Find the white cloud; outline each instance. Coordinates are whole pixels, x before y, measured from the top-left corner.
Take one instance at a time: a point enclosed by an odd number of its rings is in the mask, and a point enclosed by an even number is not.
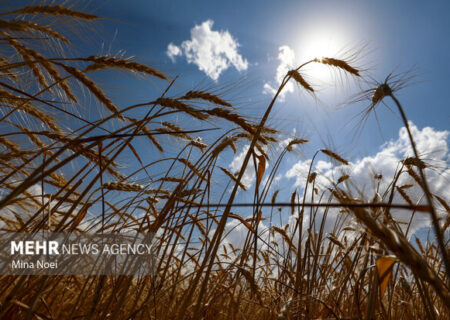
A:
[[[175,62],[175,58],[176,56],[180,56],[182,55],[182,51],[181,51],[180,47],[177,46],[172,43],[171,42],[168,46],[166,53],[169,58],[170,58],[172,62]]]
[[[296,136],[297,131],[296,128],[293,128],[291,135],[287,137],[284,139],[280,140],[278,144],[277,143],[277,148],[280,150],[282,150],[288,146],[289,144]],[[297,148],[299,146],[297,145],[293,145],[292,148],[293,150]]]
[[[289,70],[294,67],[295,59],[295,54],[293,50],[288,45],[284,45],[279,47],[278,59],[280,62],[277,68],[275,79],[276,87],[269,83],[264,83],[263,94],[269,94],[273,96],[277,91],[278,87],[281,83],[283,78]],[[294,83],[290,82],[286,84],[286,85],[281,93],[280,92],[279,100],[282,101],[284,100],[286,94],[294,91]]]
[[[336,180],[342,173],[344,167],[356,186],[372,186],[373,180],[373,175],[381,173],[383,177],[380,186],[380,194],[387,188],[393,177],[399,161],[411,155],[410,145],[405,128],[401,128],[397,139],[391,141],[381,146],[379,151],[374,154],[352,162],[349,166],[341,166],[331,162],[326,157],[315,162],[314,170],[320,173],[316,181],[324,187],[330,185],[330,179]],[[427,176],[432,190],[446,200],[450,198],[450,191],[448,187],[450,180],[450,170],[447,165],[450,157],[447,141],[450,131],[438,131],[429,127],[420,130],[411,123],[411,128],[417,144],[423,158],[432,169],[427,169]],[[283,216],[283,220],[274,219],[270,221],[267,213],[263,211],[263,216],[267,220],[259,222],[258,231],[259,235],[258,248],[262,251],[267,250],[267,242],[281,256],[286,255],[286,246],[282,245],[284,241],[278,232],[273,233],[268,230],[271,225],[284,228],[294,244],[297,245],[299,233],[298,228],[294,235],[294,228],[298,214]],[[343,214],[336,208],[330,208],[327,213],[324,229],[324,237],[331,232],[343,243],[352,243],[361,227],[351,215]],[[234,254],[231,253],[230,244],[235,248],[243,248],[246,239],[249,231],[238,219],[231,219],[227,221],[222,245],[219,250],[221,261],[239,259],[239,251]],[[295,179],[295,186],[304,186],[311,159],[297,162],[284,176]],[[431,226],[426,214],[416,213],[409,232],[410,238],[419,228]],[[248,144],[235,158],[230,166],[234,170],[239,169],[248,148]],[[411,212],[391,210],[395,220],[407,221],[411,216]],[[405,189],[413,200],[418,200],[422,193],[418,187]],[[254,169],[250,161],[250,166],[245,175],[247,185],[252,183],[255,178]],[[320,228],[325,209],[320,207],[316,213],[315,228]],[[398,185],[412,183],[411,178],[405,173],[399,178]],[[303,218],[303,236],[310,223],[310,214],[305,214]],[[354,229],[339,232],[335,231],[336,225],[350,227]],[[371,190],[367,188],[364,193],[368,198],[372,197],[375,187]],[[252,212],[240,213],[243,218],[252,217]],[[394,203],[405,203],[399,196],[394,199]],[[277,268],[273,268],[269,273],[277,274]],[[251,257],[248,265],[252,264]],[[303,237],[303,246],[306,237]],[[273,241],[279,244],[278,247]]]
[[[54,227],[59,224],[65,213],[72,207],[72,203],[66,203],[58,204],[60,201],[52,199],[49,203],[49,194],[45,194],[44,200],[42,197],[42,188],[40,184],[34,184],[27,189],[23,194],[23,198],[29,198],[28,201],[24,201],[20,204],[14,203],[6,206],[0,209],[0,215],[3,217],[12,221],[17,221],[17,217],[25,221],[32,218],[40,206],[44,206],[47,217],[49,211],[54,212],[50,218],[51,224]],[[98,221],[92,221],[93,215],[89,210],[86,218],[76,227],[81,230],[87,230],[89,226]],[[6,228],[9,230],[14,230],[2,220],[0,222],[0,228]],[[76,216],[81,208],[81,205],[76,207],[71,216]],[[20,185],[16,181],[13,185]],[[56,205],[58,209],[55,209]],[[35,200],[30,200],[32,198]],[[48,223],[47,219],[46,223]]]
[[[382,178],[379,189],[381,195],[387,189],[395,174],[401,160],[412,156],[412,152],[406,129],[402,127],[399,132],[399,137],[381,146],[380,151],[373,155],[351,162],[349,166],[337,166],[330,162],[321,160],[317,162],[313,170],[320,172],[315,182],[324,187],[329,186],[331,181],[336,181],[344,172],[350,175],[350,181],[362,191],[369,201],[375,193],[376,187],[374,180],[374,174],[382,174]],[[447,141],[450,131],[438,131],[430,127],[426,127],[420,130],[410,121],[411,130],[421,156],[427,164],[426,175],[432,192],[445,199],[450,199],[450,190],[448,186],[450,182],[450,169],[448,163],[450,156]],[[305,185],[308,170],[311,160],[299,161],[286,172],[286,178],[295,178],[295,186],[301,187]],[[415,184],[412,188],[404,189],[412,200],[417,203],[425,201],[422,191],[407,173],[402,173],[396,185]],[[423,227],[429,226],[428,214],[416,214],[411,227],[411,234]],[[393,214],[395,219],[407,222],[411,215],[404,211]],[[393,202],[406,203],[398,194]],[[355,189],[348,185],[351,191],[359,197]]]
[[[223,71],[227,70],[231,66],[240,71],[248,69],[248,62],[238,52],[239,43],[232,36],[228,31],[218,31],[212,30],[213,20],[207,20],[199,25],[195,25],[191,30],[191,39],[182,42],[180,47],[170,43],[166,53],[173,62],[176,56],[180,56],[184,54],[188,63],[193,63],[210,78],[216,81]]]

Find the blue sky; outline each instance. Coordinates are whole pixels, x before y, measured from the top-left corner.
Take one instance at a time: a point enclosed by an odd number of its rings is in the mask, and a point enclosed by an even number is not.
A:
[[[300,55],[304,46],[310,46],[316,33],[321,46],[331,45],[332,50],[346,50],[367,45],[356,64],[368,69],[375,79],[381,80],[393,70],[404,71],[415,68],[413,84],[399,93],[409,118],[420,127],[430,125],[437,129],[448,129],[449,115],[447,104],[450,99],[446,70],[450,69],[448,33],[450,29],[450,21],[447,16],[450,4],[446,1],[434,1],[430,3],[419,1],[257,1],[234,2],[200,1],[129,1],[126,6],[123,1],[106,1],[91,4],[98,15],[113,19],[102,25],[104,41],[113,53],[121,49],[143,61],[150,63],[170,74],[188,78],[183,84],[187,86],[204,81],[220,86],[222,82],[250,77],[249,90],[245,95],[254,101],[263,98],[267,101],[270,96],[261,96],[262,86],[273,79],[278,65],[277,55],[279,46],[287,45]],[[240,73],[233,66],[222,72],[216,84],[193,64],[187,63],[185,57],[179,57],[174,64],[165,53],[170,42],[179,45],[190,38],[190,30],[208,19],[214,22],[211,30],[226,31],[240,44],[238,52],[248,63],[248,68]],[[315,104],[297,89],[294,94],[287,95],[284,105],[275,110],[274,116],[282,118],[285,113],[291,118],[298,114],[299,122],[290,124],[301,131],[311,133],[301,118],[304,111],[319,125],[326,125],[330,131],[322,136],[332,134],[335,145],[346,144],[333,131],[340,130],[348,118],[356,114],[364,105],[350,107],[339,112],[335,112],[338,103],[349,101],[349,96],[358,92],[356,87],[335,98],[327,100],[320,91],[318,97],[325,106]],[[366,149],[360,152],[369,152],[397,134],[400,123],[396,115],[380,110],[383,135],[381,136],[373,118],[368,122],[360,140]],[[318,108],[327,110],[327,114],[336,121],[316,119],[314,115],[323,113]],[[338,87],[340,92],[342,87],[329,82],[328,87]],[[265,103],[259,103],[257,107],[263,109]],[[311,81],[321,82],[312,75]],[[142,95],[141,88],[137,88],[138,95]]]
[[[448,130],[450,93],[447,71],[450,67],[448,34],[450,30],[449,1],[435,1],[431,3],[420,1],[177,1],[132,1],[128,2],[111,0],[90,3],[95,13],[108,19],[97,32],[106,45],[104,51],[114,54],[121,50],[173,76],[181,76],[174,93],[198,87],[218,88],[227,83],[243,80],[247,88],[233,95],[236,108],[247,114],[261,115],[272,96],[262,93],[265,82],[276,87],[275,75],[280,62],[277,58],[280,46],[288,46],[296,56],[295,63],[305,62],[302,55],[325,48],[326,54],[363,49],[354,63],[363,68],[377,81],[382,81],[391,71],[400,72],[411,70],[414,77],[409,86],[398,92],[408,117],[419,129],[429,126],[438,131]],[[353,160],[376,154],[384,143],[397,139],[402,125],[399,116],[382,105],[378,106],[381,131],[372,115],[360,133],[354,128],[359,122],[352,120],[368,103],[342,105],[362,90],[351,81],[347,84],[334,81],[313,70],[312,74],[305,73],[318,90],[317,102],[298,88],[286,94],[284,102],[278,102],[268,123],[291,135],[294,129],[297,135],[302,135],[313,142],[304,151],[311,153],[322,147],[331,147]],[[172,44],[182,49],[182,42],[191,41],[191,30],[209,20],[213,22],[211,30],[215,32],[227,32],[239,45],[237,52],[248,64],[245,70],[238,71],[232,66],[221,72],[216,81],[200,70],[198,65],[187,62],[186,55],[176,56],[174,63],[167,55],[168,44]],[[131,87],[112,80],[113,85],[126,87],[125,99],[147,99],[160,90],[158,83],[141,82]],[[287,159],[286,171],[297,159]]]

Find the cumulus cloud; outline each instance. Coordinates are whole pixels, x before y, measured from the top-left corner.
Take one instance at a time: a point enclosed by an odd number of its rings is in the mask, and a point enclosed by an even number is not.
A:
[[[35,200],[25,200],[21,201],[21,204],[15,203],[6,206],[0,209],[0,215],[7,220],[0,220],[0,228],[4,228],[6,230],[14,230],[12,228],[13,224],[8,224],[4,222],[8,220],[13,221],[20,221],[18,220],[26,221],[33,218],[33,217],[36,212],[36,205],[41,205],[46,208],[45,212],[55,211],[50,218],[51,225],[54,226],[58,225],[66,212],[72,207],[71,203],[61,203],[57,200],[51,200],[52,198],[46,193],[44,199],[42,199],[42,188],[40,184],[34,184],[27,189],[24,193],[27,198],[32,198]],[[79,230],[87,230],[90,225],[94,225],[97,221],[92,221],[94,215],[88,210],[89,223],[85,218],[77,227]],[[76,207],[71,216],[76,216],[81,208],[81,205]],[[16,182],[11,185],[20,185]],[[16,224],[16,227],[20,224]]]
[[[170,58],[172,62],[175,62],[175,57],[180,56],[182,55],[182,51],[181,51],[180,47],[177,46],[172,43],[171,42],[168,46],[166,53],[169,58]]]
[[[331,181],[335,181],[343,174],[349,174],[351,183],[359,188],[370,201],[378,187],[380,195],[388,188],[397,170],[401,160],[413,156],[406,129],[404,127],[400,129],[398,138],[383,145],[375,155],[365,157],[352,162],[347,166],[336,165],[330,162],[322,160],[318,161],[314,167],[314,171],[320,172],[315,182],[324,188],[331,185]],[[447,165],[450,158],[447,142],[449,131],[438,131],[430,127],[426,127],[420,130],[410,121],[411,129],[421,156],[428,166],[426,173],[432,192],[445,199],[450,199],[450,190],[448,186],[450,182],[450,170]],[[299,161],[287,171],[285,177],[295,179],[294,186],[304,187],[311,159],[303,161]],[[403,173],[396,184],[399,186],[413,183],[414,187],[405,190],[414,203],[424,202],[423,193],[420,188],[408,174]],[[423,227],[429,226],[428,215],[415,215],[411,229],[412,233]],[[408,221],[410,215],[403,212],[398,212],[393,216],[400,221]],[[379,187],[374,183],[374,174],[381,174],[382,178]],[[406,202],[398,194],[393,202],[402,203]],[[349,183],[347,187],[357,195],[357,190]]]
[[[174,62],[176,56],[184,55],[188,63],[193,63],[210,78],[216,81],[223,71],[227,70],[231,66],[240,71],[248,69],[248,61],[239,54],[238,49],[240,45],[227,30],[223,31],[218,31],[212,30],[214,22],[211,20],[207,20],[199,25],[195,25],[191,30],[191,39],[183,41],[180,46],[175,45],[171,42],[168,46],[166,53],[170,59]]]
[[[263,93],[273,95],[276,93],[278,87],[281,83],[283,78],[289,70],[293,68],[295,61],[295,54],[292,48],[286,45],[284,45],[279,47],[279,53],[278,55],[279,65],[278,65],[274,81],[275,87],[270,83],[265,83],[263,89]],[[279,97],[280,101],[284,100],[286,94],[294,91],[294,84],[290,81],[284,88]]]
[[[377,187],[373,186],[374,174],[383,174],[379,189],[380,194],[387,189],[394,176],[397,166],[402,159],[412,156],[412,152],[405,127],[401,128],[398,137],[381,146],[377,153],[351,162],[349,166],[342,166],[324,159],[316,161],[313,170],[319,173],[315,182],[324,189],[344,173],[349,173],[351,182],[358,186],[369,186],[373,189],[366,188],[363,192],[368,199],[372,198]],[[436,130],[430,127],[426,127],[420,130],[414,124],[410,123],[411,128],[422,157],[429,167],[426,172],[432,191],[446,200],[450,198],[450,170],[448,166],[450,155],[447,142],[450,132]],[[284,241],[279,232],[269,232],[270,225],[276,226],[284,230],[296,245],[298,241],[299,230],[295,228],[297,215],[283,215],[282,221],[276,220],[269,220],[261,221],[258,226],[259,237],[258,248],[263,251],[267,249],[268,244],[283,257],[287,246],[281,245]],[[361,227],[351,215],[340,213],[338,208],[330,208],[327,212],[325,223],[323,227],[324,234],[333,233],[342,243],[352,243]],[[239,258],[240,251],[233,253],[231,248],[243,248],[249,230],[237,219],[230,219],[226,224],[224,236],[219,252],[221,261],[230,261]],[[286,172],[284,177],[294,179],[294,186],[300,187],[304,186],[311,159],[299,161]],[[431,225],[427,214],[415,214],[409,232],[409,237],[413,237],[420,228],[427,228]],[[405,189],[413,201],[424,201],[422,192],[417,186]],[[409,221],[411,215],[410,211],[390,210],[396,221]],[[232,168],[239,169],[248,148],[248,144],[235,158]],[[316,211],[315,229],[319,230],[326,209],[320,208]],[[397,185],[412,184],[413,180],[406,173],[400,176]],[[245,178],[247,185],[254,181],[254,167],[246,172]],[[310,224],[310,214],[305,214],[303,218],[303,236]],[[335,231],[336,225],[350,227],[338,233]],[[404,203],[403,199],[397,195],[394,199],[394,203]],[[252,216],[251,212],[241,213],[243,218],[248,218]],[[272,268],[268,274],[277,274],[277,268]],[[349,182],[348,189],[355,191]],[[445,212],[443,208],[439,208],[441,213]],[[302,241],[305,246],[306,237]],[[256,264],[265,263],[261,261]],[[303,197],[298,193],[299,198]]]
[[[400,128],[398,137],[381,146],[377,153],[351,162],[349,166],[342,166],[327,160],[316,161],[313,170],[319,173],[315,182],[323,189],[328,186],[345,172],[350,175],[350,181],[357,186],[369,186],[363,190],[369,201],[373,196],[377,187],[373,183],[375,174],[380,174],[384,177],[380,180],[379,193],[382,194],[388,187],[394,176],[397,166],[402,159],[413,155],[405,128]],[[429,167],[426,171],[427,176],[432,192],[440,196],[444,199],[450,199],[450,171],[448,164],[450,157],[447,140],[450,135],[450,131],[439,131],[427,126],[420,130],[414,124],[410,123],[412,131],[422,157]],[[247,235],[248,229],[235,218],[227,222],[225,236],[223,240],[224,245],[232,244],[236,248],[242,248]],[[327,213],[324,229],[325,234],[333,232],[337,222],[342,226],[352,226],[356,231],[361,228],[351,215],[342,215],[337,208],[330,208]],[[259,248],[264,249],[268,243],[282,254],[285,248],[282,246],[278,247],[272,242],[283,243],[278,233],[268,232],[269,220],[260,222],[258,229],[260,235]],[[295,179],[294,186],[300,187],[304,186],[311,159],[299,161],[285,173],[285,178]],[[294,233],[297,215],[289,215],[282,222],[272,221],[274,225],[284,229],[292,239],[293,243],[297,243],[299,234],[298,230]],[[423,214],[415,214],[409,232],[410,238],[420,229],[430,227],[429,215]],[[414,202],[424,202],[423,193],[416,183],[415,186],[405,190]],[[390,210],[395,220],[409,222],[411,215],[410,211]],[[351,228],[337,235],[341,241],[345,235],[346,241],[352,242],[356,234]],[[396,185],[415,184],[411,177],[406,173],[400,176]],[[316,214],[316,228],[319,229],[324,212],[324,208],[319,208]],[[242,161],[248,146],[242,152],[236,156],[236,168]],[[304,214],[303,232],[309,225],[309,214]],[[254,181],[254,169],[248,172],[248,182]],[[394,199],[394,203],[405,203],[403,199],[398,194]],[[349,182],[347,188],[356,192]],[[250,211],[244,218],[251,217]],[[439,208],[440,213],[444,212],[443,208]],[[275,269],[271,272],[276,273]]]
[[[296,137],[297,131],[294,127],[290,135],[283,139],[280,139],[276,147],[277,147],[277,149],[281,151],[282,150],[287,147],[292,140]],[[293,150],[298,148],[299,145],[296,144],[292,146],[292,148]]]

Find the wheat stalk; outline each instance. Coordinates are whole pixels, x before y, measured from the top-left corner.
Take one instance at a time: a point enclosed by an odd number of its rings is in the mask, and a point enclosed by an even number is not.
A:
[[[180,98],[185,100],[196,99],[204,100],[210,102],[214,104],[220,105],[228,107],[232,107],[232,105],[224,100],[213,94],[201,91],[189,91],[189,92]]]
[[[98,19],[98,17],[94,15],[85,13],[80,11],[73,10],[63,6],[59,5],[52,6],[44,5],[38,5],[36,6],[27,6],[17,10],[4,14],[2,15],[21,14],[29,14],[33,15],[40,14],[44,14],[58,16],[67,16],[75,18],[83,19],[88,21]]]

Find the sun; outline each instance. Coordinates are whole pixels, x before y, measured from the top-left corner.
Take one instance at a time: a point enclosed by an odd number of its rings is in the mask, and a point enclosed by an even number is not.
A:
[[[349,37],[343,30],[339,30],[339,28],[311,28],[311,31],[307,32],[298,40],[295,49],[297,60],[300,64],[301,63],[314,59],[320,59],[325,57],[330,58],[345,58],[345,53],[349,48]],[[332,80],[335,73],[330,67],[320,63],[311,63],[303,71],[315,82],[328,82]]]

